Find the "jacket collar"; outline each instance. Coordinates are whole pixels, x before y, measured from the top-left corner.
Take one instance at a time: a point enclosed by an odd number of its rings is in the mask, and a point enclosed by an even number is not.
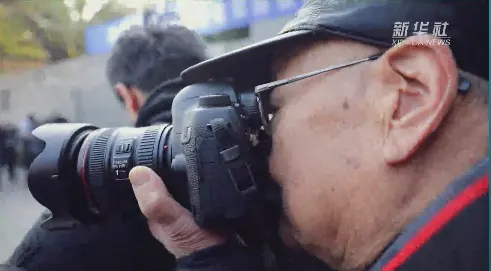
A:
[[[458,178],[446,188],[446,189],[428,208],[405,229],[384,252],[380,258],[373,264],[369,271],[388,270],[394,270],[402,264],[434,235],[450,221],[454,217],[480,197],[488,193],[488,171],[489,159],[487,158],[480,162],[469,171]]]
[[[157,91],[148,96],[148,97],[144,104],[139,111],[137,119],[135,125],[137,127],[144,127],[160,123],[172,123],[172,113],[171,115],[172,103],[174,98],[181,88],[182,87],[175,87],[171,88],[167,88],[164,90]]]

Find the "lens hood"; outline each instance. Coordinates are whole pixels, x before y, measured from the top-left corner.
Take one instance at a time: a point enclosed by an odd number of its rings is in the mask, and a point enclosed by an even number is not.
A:
[[[41,151],[36,157],[30,166],[28,176],[28,183],[29,189],[34,198],[41,204],[49,209],[54,214],[61,214],[66,213],[70,205],[70,194],[66,192],[70,190],[70,183],[76,180],[68,180],[69,176],[64,174],[61,169],[66,168],[66,163],[70,163],[78,157],[71,157],[74,155],[78,155],[78,151],[74,149],[80,144],[74,144],[85,134],[98,128],[89,124],[47,124],[39,127],[32,132],[36,144],[43,144],[44,146]]]

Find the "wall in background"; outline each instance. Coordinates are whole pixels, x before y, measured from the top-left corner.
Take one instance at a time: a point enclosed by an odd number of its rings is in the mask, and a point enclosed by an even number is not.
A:
[[[0,121],[10,121],[17,124],[24,118],[27,113],[33,113],[42,118],[46,117],[53,113],[61,113],[71,121],[91,123],[99,126],[114,127],[127,125],[131,124],[125,112],[113,93],[105,78],[105,62],[107,58],[107,54],[86,56],[61,62],[57,64],[15,74],[0,75],[0,91],[4,89],[9,90],[9,109],[0,109]],[[277,33],[291,16],[284,16],[273,20],[257,22],[250,26],[250,35],[247,39],[209,44],[209,52],[213,57],[227,52],[273,36]]]

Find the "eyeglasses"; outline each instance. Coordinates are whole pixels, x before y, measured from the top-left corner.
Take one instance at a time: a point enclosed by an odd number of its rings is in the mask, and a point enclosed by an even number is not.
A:
[[[365,62],[375,60],[379,58],[383,53],[379,54],[373,55],[363,59],[358,60],[343,64],[332,66],[322,69],[307,73],[284,79],[279,80],[264,84],[256,86],[255,89],[255,93],[257,98],[262,122],[264,129],[267,133],[271,135],[271,122],[273,118],[275,109],[270,105],[269,101],[272,90],[280,86],[286,85],[292,83],[305,79],[332,71],[351,66]]]
[[[307,73],[284,79],[279,80],[264,84],[255,87],[255,92],[257,99],[262,123],[265,131],[271,135],[271,123],[274,116],[274,109],[269,102],[272,90],[280,86],[286,85],[295,82],[332,71],[369,61],[378,60],[384,53],[378,53],[380,54],[373,55],[363,59],[353,61],[348,63],[332,66],[322,69]],[[471,82],[461,74],[459,74],[458,83],[458,93],[463,95],[467,93],[471,86]]]

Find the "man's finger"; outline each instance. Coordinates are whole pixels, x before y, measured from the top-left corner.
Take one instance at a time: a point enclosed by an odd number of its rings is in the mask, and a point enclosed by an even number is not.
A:
[[[149,221],[158,221],[158,223],[165,225],[171,224],[177,220],[186,210],[173,199],[166,188],[164,183],[157,174],[147,167],[137,166],[131,170],[129,177],[137,200],[141,211],[146,216]]]

